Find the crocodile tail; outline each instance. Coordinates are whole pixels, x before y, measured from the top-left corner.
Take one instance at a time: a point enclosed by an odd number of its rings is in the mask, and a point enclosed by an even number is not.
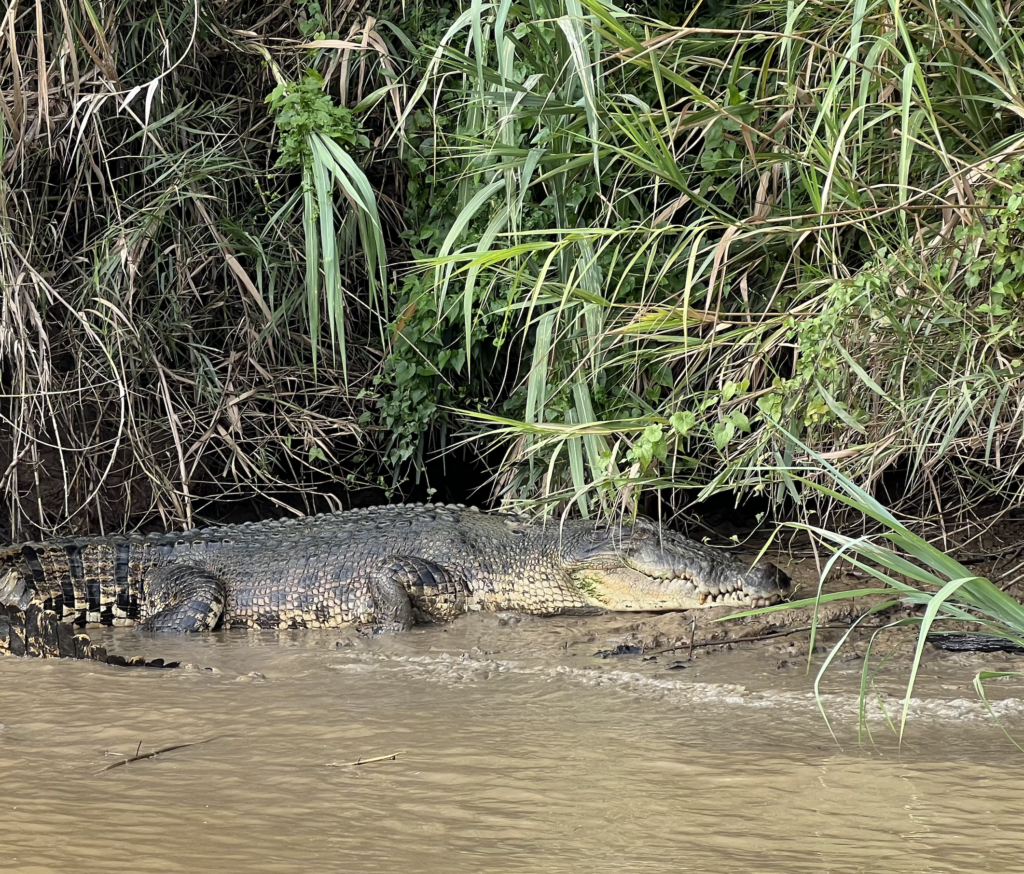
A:
[[[48,658],[68,658],[95,661],[111,665],[169,668],[178,667],[178,662],[166,663],[160,659],[148,661],[140,655],[128,658],[108,653],[104,647],[92,643],[88,635],[84,633],[76,633],[73,626],[60,620],[54,612],[34,603],[23,608],[16,604],[0,605],[0,655],[24,656]]]

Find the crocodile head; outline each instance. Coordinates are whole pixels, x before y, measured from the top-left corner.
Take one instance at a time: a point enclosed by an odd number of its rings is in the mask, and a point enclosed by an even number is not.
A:
[[[561,560],[586,599],[596,606],[619,611],[651,611],[678,610],[724,605],[754,608],[777,603],[788,592],[790,581],[786,574],[771,564],[750,565],[722,551],[688,539],[674,532],[660,529],[649,520],[639,519],[631,526],[594,527],[577,523],[579,527],[562,537]]]

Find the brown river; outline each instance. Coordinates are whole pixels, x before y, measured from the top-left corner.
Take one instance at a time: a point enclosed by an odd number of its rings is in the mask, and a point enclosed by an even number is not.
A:
[[[1024,870],[1024,759],[995,724],[969,685],[978,664],[937,659],[926,662],[902,747],[885,721],[885,710],[898,719],[898,698],[875,700],[867,715],[872,739],[856,737],[860,663],[839,666],[825,684],[824,699],[835,740],[817,708],[804,667],[779,669],[779,656],[760,647],[711,654],[688,663],[678,654],[600,658],[594,653],[615,643],[625,621],[614,616],[514,621],[482,614],[452,624],[368,640],[340,632],[224,633],[187,639],[146,637],[127,630],[98,637],[122,653],[141,652],[198,663],[216,671],[119,669],[87,663],[0,658],[0,871],[13,872],[409,872],[786,872],[1019,872]],[[1024,737],[1024,683],[992,684],[1001,721],[1019,739]],[[201,741],[148,759],[103,771],[128,756]],[[896,672],[888,688],[899,695]],[[347,763],[396,755],[357,766]]]

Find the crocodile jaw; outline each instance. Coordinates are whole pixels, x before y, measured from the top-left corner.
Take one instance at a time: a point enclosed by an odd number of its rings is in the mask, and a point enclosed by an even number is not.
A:
[[[574,573],[574,579],[584,598],[593,606],[615,611],[653,612],[695,609],[716,606],[733,606],[743,608],[754,608],[768,606],[781,600],[782,592],[779,588],[774,592],[750,591],[746,591],[738,578],[734,587],[722,587],[713,591],[710,586],[699,583],[684,575],[665,579],[651,576],[630,568],[601,569],[587,568]]]

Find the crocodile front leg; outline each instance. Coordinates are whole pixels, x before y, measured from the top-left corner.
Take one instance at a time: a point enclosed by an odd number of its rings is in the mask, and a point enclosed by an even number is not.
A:
[[[404,631],[416,622],[447,621],[464,612],[468,586],[461,576],[437,564],[422,558],[409,556],[394,556],[372,570],[353,578],[351,583],[355,591],[363,589],[368,596],[368,610],[357,623],[358,627],[370,629],[375,632]]]
[[[212,630],[217,624],[224,611],[226,598],[226,586],[221,578],[206,568],[189,564],[169,564],[154,569],[146,577],[147,610],[148,616],[139,626],[142,630],[152,631],[189,632]]]

